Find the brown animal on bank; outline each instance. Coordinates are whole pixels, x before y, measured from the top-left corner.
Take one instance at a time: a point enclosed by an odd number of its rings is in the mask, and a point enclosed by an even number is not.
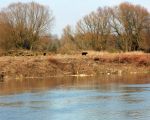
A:
[[[82,56],[86,56],[88,53],[89,52],[82,52]]]
[[[94,61],[100,61],[100,60],[97,56],[96,58],[95,56]]]
[[[46,53],[43,53],[44,56],[46,56]]]
[[[0,75],[0,82],[3,82],[4,80],[4,72],[1,72]]]

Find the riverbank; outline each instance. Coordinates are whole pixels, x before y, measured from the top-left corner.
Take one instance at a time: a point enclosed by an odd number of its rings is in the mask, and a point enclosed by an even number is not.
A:
[[[142,53],[106,53],[92,52],[88,52],[88,55],[84,56],[83,56],[79,53],[75,55],[64,55],[56,54],[58,55],[36,56],[6,56],[0,57],[0,69],[1,67],[0,73],[3,74],[5,79],[14,78],[18,79],[23,78],[45,77],[69,76],[93,76],[103,74],[109,75],[114,74],[120,75],[125,74],[133,74],[146,73],[150,73],[150,54]]]

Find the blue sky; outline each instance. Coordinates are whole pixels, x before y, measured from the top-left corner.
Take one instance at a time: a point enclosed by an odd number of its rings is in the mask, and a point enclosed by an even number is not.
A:
[[[60,36],[62,32],[62,30],[65,26],[69,24],[70,25],[74,26],[78,20],[84,16],[85,15],[89,13],[94,10],[95,10],[99,7],[108,6],[112,6],[120,4],[122,2],[127,1],[134,4],[139,4],[143,6],[149,10],[150,12],[150,0],[0,0],[0,8],[6,7],[9,4],[15,2],[29,2],[33,1],[49,6],[51,10],[52,10],[55,17],[55,22],[52,31],[53,34],[56,34]]]

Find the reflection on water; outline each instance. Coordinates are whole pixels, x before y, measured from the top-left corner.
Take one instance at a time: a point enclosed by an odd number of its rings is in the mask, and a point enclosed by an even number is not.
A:
[[[45,80],[41,79],[12,80],[0,83],[0,120],[150,120],[150,75],[135,75],[129,76],[101,76],[97,78],[91,77],[87,77],[83,78],[75,77],[51,78]]]

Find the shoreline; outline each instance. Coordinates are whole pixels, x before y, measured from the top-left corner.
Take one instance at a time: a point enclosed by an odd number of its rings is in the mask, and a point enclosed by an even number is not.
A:
[[[148,54],[149,55],[146,54],[147,59],[148,57],[148,62],[144,61],[142,56],[142,60],[137,63],[136,61],[131,61],[131,57],[133,60],[136,58],[137,61],[138,57],[136,56],[141,56],[141,54],[139,55],[133,55],[128,58],[129,59],[121,57],[119,59],[117,55],[121,56],[120,55],[120,54],[115,55],[113,54],[108,55],[104,54],[102,55],[89,55],[85,56],[79,55],[60,55],[40,56],[11,56],[6,56],[0,57],[0,65],[1,71],[0,69],[1,76],[3,72],[3,74],[5,79],[13,78],[16,79],[27,78],[44,77],[71,76],[80,77],[91,76],[95,76],[103,74],[106,75],[112,75],[137,74],[146,74],[150,73],[150,63],[149,65],[150,59],[150,55]]]

